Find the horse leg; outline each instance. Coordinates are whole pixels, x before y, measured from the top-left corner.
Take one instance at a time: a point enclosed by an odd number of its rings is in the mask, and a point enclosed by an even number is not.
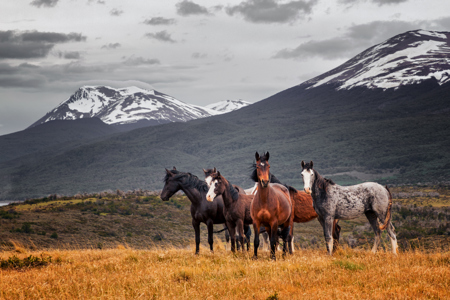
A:
[[[376,253],[381,239],[381,232],[379,228],[378,221],[378,219],[376,213],[372,211],[366,211],[365,214],[371,225],[373,229],[375,234],[375,238],[374,243],[372,250],[373,253]]]
[[[229,228],[231,243],[231,251],[234,252],[236,251],[236,229],[235,224],[231,223],[232,222],[227,222],[227,227]]]
[[[199,254],[200,236],[200,223],[193,219],[192,220],[192,224],[194,228],[195,233],[195,237],[196,249],[195,254],[197,255]]]
[[[251,250],[250,249],[250,242],[251,234],[251,230],[249,225],[245,225],[244,223],[245,238],[246,236],[247,246],[247,251]]]
[[[283,230],[281,232],[281,237],[283,241],[283,257],[285,257],[286,253],[288,250],[289,248],[289,253],[292,254],[292,247],[291,243],[292,237],[290,233],[291,231],[291,227],[290,226],[283,228]]]
[[[278,227],[278,223],[276,220],[270,227],[270,233],[269,231],[270,237],[270,245],[271,247],[270,252],[271,258],[272,260],[276,260],[276,258],[275,253],[278,240],[278,231],[277,233]]]
[[[339,241],[341,228],[338,224],[339,220],[335,219],[333,226],[333,230],[332,233],[334,242],[333,245],[333,252],[335,252],[339,246]]]
[[[206,225],[207,225],[208,233],[208,242],[210,246],[210,250],[213,254],[214,251],[213,246],[214,241],[213,240],[213,221],[210,219],[208,219]]]
[[[259,246],[260,242],[259,239],[260,227],[260,223],[254,220],[253,225],[255,235],[254,242],[254,254],[253,259],[257,259],[257,253]]]
[[[331,216],[323,220],[323,227],[325,239],[327,246],[327,250],[329,255],[332,256],[333,252],[333,242],[332,231],[334,220]]]
[[[243,251],[245,250],[244,243],[244,239],[246,240],[245,234],[244,231],[244,225],[242,220],[238,220],[236,223],[236,227],[239,234],[238,239],[239,237],[239,243],[241,244],[242,250]]]
[[[396,236],[394,231],[395,229],[392,223],[390,221],[387,229],[386,229],[391,241],[392,249],[393,254],[397,255],[397,248],[398,248]]]

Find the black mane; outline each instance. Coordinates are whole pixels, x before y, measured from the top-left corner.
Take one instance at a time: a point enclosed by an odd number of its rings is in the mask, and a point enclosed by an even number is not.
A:
[[[208,191],[208,187],[205,181],[200,180],[198,177],[190,173],[181,172],[177,170],[170,170],[171,176],[167,173],[166,174],[163,180],[163,182],[167,183],[167,182],[170,178],[174,178],[173,179],[181,182],[185,185],[189,187],[195,188],[200,191]]]
[[[256,165],[254,162],[250,168],[252,171],[250,177],[250,179],[254,181],[254,182],[258,182],[258,179]],[[277,177],[269,172],[270,183],[276,183],[284,185]],[[262,162],[262,159],[261,160]]]

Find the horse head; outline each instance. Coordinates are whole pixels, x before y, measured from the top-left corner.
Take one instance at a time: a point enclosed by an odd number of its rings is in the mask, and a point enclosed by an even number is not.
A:
[[[265,153],[264,153],[261,157],[257,151],[255,154],[256,163],[256,167],[258,180],[261,184],[262,187],[265,188],[267,187],[270,181],[270,166],[268,162],[269,158],[269,152]]]
[[[210,183],[211,182],[209,190],[207,194],[206,199],[211,202],[213,201],[216,196],[222,194],[224,191],[225,187],[224,180],[223,176],[221,176],[220,172],[214,172],[209,175],[211,179]]]
[[[211,176],[212,174],[217,172],[217,170],[215,166],[214,169],[205,169],[207,170],[203,169],[203,170],[205,177],[205,182],[207,183],[208,187],[210,187],[212,182],[212,176]]]
[[[301,162],[302,170],[301,174],[302,176],[304,185],[304,189],[306,193],[310,195],[315,178],[315,173],[313,169],[313,161],[308,162],[310,163],[306,163],[303,161]]]
[[[160,197],[163,201],[168,201],[172,195],[173,196],[181,187],[179,181],[175,179],[175,176],[179,173],[174,166],[173,170],[169,171],[168,169],[164,169],[166,170],[166,174],[164,178],[164,183],[165,183],[162,191]]]

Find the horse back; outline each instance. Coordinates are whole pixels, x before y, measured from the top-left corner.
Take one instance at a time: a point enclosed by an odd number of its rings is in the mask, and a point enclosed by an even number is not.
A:
[[[304,192],[296,190],[292,188],[293,189],[289,189],[290,194],[293,201],[294,218],[294,222],[299,223],[304,223],[316,218],[318,216],[313,206],[313,201],[312,197]]]

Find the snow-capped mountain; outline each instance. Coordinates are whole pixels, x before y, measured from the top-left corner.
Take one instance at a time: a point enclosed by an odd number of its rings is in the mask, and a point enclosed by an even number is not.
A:
[[[253,104],[245,101],[239,100],[225,100],[219,102],[207,105],[206,108],[212,109],[221,113],[227,113],[242,108],[251,104]]]
[[[80,88],[69,98],[29,127],[32,127],[53,120],[71,120],[97,117],[107,124],[120,125],[129,125],[139,122],[148,125],[153,125],[170,122],[183,122],[199,118],[207,117],[218,114],[217,111],[194,105],[185,103],[172,97],[154,90],[147,90],[136,87],[130,87],[117,89],[105,86],[85,86]]]
[[[393,37],[368,49],[336,68],[301,84],[303,86],[310,88],[331,84],[336,85],[336,90],[347,90],[357,87],[366,87],[372,89],[380,88],[386,90],[406,85],[417,84],[434,77],[440,85],[450,81],[450,32],[414,30]]]

